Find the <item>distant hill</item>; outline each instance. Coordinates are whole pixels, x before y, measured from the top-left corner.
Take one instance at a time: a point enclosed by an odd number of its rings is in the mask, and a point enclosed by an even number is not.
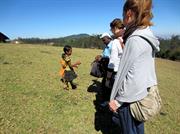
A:
[[[75,34],[77,35],[72,35],[63,37],[63,38],[68,39],[75,39],[87,37],[91,37],[90,36],[89,34]]]
[[[77,34],[63,37],[47,39],[33,38],[20,38],[17,40],[25,44],[38,44],[49,45],[58,46],[71,45],[72,47],[87,48],[103,48],[104,46],[100,38],[99,39],[100,35],[91,35],[83,33],[81,34]]]

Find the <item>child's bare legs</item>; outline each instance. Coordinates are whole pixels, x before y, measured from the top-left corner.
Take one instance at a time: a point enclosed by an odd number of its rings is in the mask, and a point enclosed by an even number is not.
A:
[[[62,78],[61,80],[63,83],[63,88],[67,90],[69,90],[69,85],[67,80],[66,82],[66,80]],[[71,84],[72,89],[76,89],[77,88],[76,84],[73,83],[73,81],[70,81],[70,86]]]
[[[64,84],[64,89],[69,90],[69,85],[67,81],[65,81]]]
[[[64,79],[62,77],[61,81],[63,82],[63,88],[67,90],[69,89],[69,87],[68,82]]]
[[[72,82],[74,81],[70,81],[70,82],[72,89],[76,89],[78,87]]]

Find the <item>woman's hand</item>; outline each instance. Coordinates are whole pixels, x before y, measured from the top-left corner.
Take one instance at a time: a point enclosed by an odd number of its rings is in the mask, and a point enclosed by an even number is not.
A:
[[[109,107],[112,112],[117,112],[117,108],[118,109],[120,105],[116,100],[111,100],[109,103]],[[119,106],[117,105],[119,104]]]

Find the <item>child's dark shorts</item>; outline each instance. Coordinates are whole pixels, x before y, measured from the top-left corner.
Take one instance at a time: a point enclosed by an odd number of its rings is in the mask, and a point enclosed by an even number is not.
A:
[[[76,77],[77,79],[77,74],[72,70],[67,70],[69,71],[65,70],[64,77],[64,79],[68,82],[73,81]]]

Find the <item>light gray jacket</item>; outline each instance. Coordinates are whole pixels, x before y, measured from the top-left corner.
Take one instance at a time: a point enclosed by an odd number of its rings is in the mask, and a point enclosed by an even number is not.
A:
[[[133,33],[127,40],[125,46],[122,57],[119,64],[118,73],[117,73],[111,94],[110,100],[116,100],[119,102],[132,102],[143,99],[143,98],[147,96],[147,88],[157,84],[157,80],[155,70],[155,65],[154,61],[155,57],[155,53],[160,50],[159,47],[159,43],[158,39],[154,36],[149,27],[148,27],[144,29],[138,29],[135,31]],[[149,41],[147,41],[141,37],[139,36],[142,36],[148,40]]]

